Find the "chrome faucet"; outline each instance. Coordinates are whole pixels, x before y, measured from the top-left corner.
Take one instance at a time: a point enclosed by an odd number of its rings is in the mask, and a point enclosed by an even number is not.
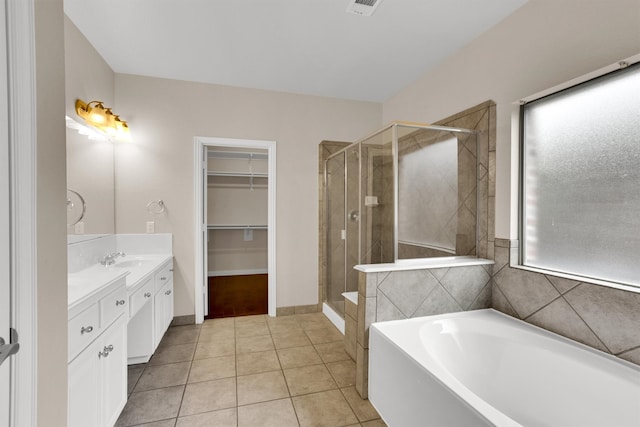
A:
[[[121,257],[125,257],[125,253],[121,252],[116,252],[111,254],[105,255],[104,259],[101,262],[102,265],[107,266],[113,265],[115,263],[115,259],[120,256]]]

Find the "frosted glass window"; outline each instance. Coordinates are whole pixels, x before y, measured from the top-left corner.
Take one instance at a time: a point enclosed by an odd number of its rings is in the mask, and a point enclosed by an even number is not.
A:
[[[614,282],[640,286],[640,67],[634,66],[593,80],[524,105],[522,112],[523,173],[522,180],[524,194],[522,198],[522,261],[524,265]]]

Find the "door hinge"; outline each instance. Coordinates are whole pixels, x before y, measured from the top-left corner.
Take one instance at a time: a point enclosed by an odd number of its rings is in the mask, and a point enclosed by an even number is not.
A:
[[[10,328],[10,344],[5,343],[5,340],[0,336],[0,366],[8,358],[14,354],[18,353],[20,346],[18,340],[18,333],[14,328]]]

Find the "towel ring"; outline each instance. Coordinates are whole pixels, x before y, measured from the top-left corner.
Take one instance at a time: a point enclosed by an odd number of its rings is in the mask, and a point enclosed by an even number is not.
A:
[[[165,205],[163,200],[159,199],[160,200],[154,200],[150,202],[146,205],[147,212],[153,215],[162,214],[165,210]]]

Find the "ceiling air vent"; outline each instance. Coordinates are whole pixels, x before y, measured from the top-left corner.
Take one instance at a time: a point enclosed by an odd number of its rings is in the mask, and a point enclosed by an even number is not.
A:
[[[383,0],[350,0],[349,4],[346,10],[347,12],[359,15],[366,16],[371,16],[374,12],[379,4]]]

